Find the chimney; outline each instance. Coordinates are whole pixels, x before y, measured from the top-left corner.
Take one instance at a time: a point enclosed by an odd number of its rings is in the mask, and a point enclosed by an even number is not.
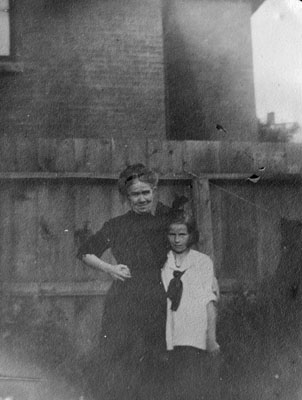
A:
[[[267,125],[274,125],[275,123],[275,113],[273,112],[269,112],[267,115]]]

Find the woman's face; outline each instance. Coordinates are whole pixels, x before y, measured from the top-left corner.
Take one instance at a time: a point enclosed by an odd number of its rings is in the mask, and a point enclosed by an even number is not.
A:
[[[154,199],[155,187],[153,187],[148,183],[140,181],[136,178],[128,189],[127,194],[128,192],[128,199],[132,210],[138,214],[151,213],[152,208]]]

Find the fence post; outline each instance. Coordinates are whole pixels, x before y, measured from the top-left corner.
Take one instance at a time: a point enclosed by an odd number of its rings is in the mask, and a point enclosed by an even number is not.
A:
[[[209,183],[208,179],[204,179],[194,178],[192,183],[193,185],[193,202],[194,212],[200,236],[198,245],[198,249],[202,252],[208,255],[214,261],[213,231],[212,227],[211,204],[210,194]]]

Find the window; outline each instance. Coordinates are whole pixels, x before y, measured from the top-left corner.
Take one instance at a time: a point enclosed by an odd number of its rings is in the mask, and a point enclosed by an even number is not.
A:
[[[0,0],[0,56],[3,57],[10,57],[12,56],[11,47],[11,34],[9,0]]]
[[[23,63],[17,62],[16,45],[15,41],[14,10],[14,0],[0,0],[0,73],[14,73],[23,71]]]

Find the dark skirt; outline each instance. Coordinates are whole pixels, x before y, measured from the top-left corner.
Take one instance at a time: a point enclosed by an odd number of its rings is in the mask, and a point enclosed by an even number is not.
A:
[[[167,371],[167,355],[165,341],[166,299],[165,293],[161,284],[149,281],[144,289],[142,282],[137,287],[134,280],[127,286],[115,281],[107,296],[102,323],[102,329],[100,341],[100,355],[96,373],[93,398],[97,400],[157,400],[164,399],[165,381],[165,371]]]

